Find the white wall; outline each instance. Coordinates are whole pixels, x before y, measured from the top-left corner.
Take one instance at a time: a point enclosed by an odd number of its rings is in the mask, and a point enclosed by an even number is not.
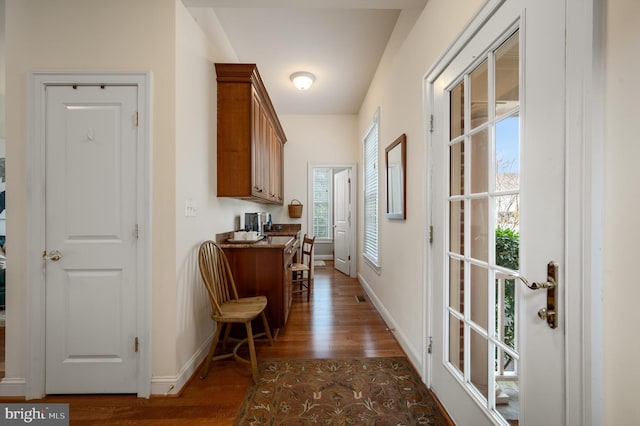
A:
[[[35,0],[8,0],[6,6],[7,28],[7,102],[13,106],[7,113],[8,182],[11,201],[7,215],[11,217],[8,230],[9,249],[6,369],[8,378],[21,378],[26,376],[26,286],[10,283],[26,283],[26,208],[27,82],[28,72],[32,70],[117,71],[151,71],[153,76],[152,99],[152,206],[153,236],[152,259],[152,315],[153,321],[152,376],[170,381],[184,372],[196,351],[211,333],[212,326],[208,318],[208,307],[202,303],[194,252],[199,242],[220,232],[232,230],[241,212],[262,210],[262,205],[230,199],[218,199],[215,195],[215,124],[216,110],[215,73],[211,60],[236,61],[233,51],[221,36],[216,45],[209,45],[180,0],[112,0],[108,1],[60,0],[43,2]],[[199,211],[196,217],[184,218],[184,201],[191,198]],[[216,17],[206,17],[214,22]]]
[[[301,223],[303,235],[307,230],[308,217],[309,209],[307,195],[307,167],[309,163],[321,164],[342,163],[356,163],[358,159],[358,150],[357,115],[281,115],[280,120],[288,140],[285,146],[284,152],[285,170],[284,174],[285,178],[284,186],[285,202],[284,208],[272,212],[274,223]],[[288,217],[288,205],[292,199],[297,199],[304,204],[302,217],[298,219],[292,219]]]
[[[637,385],[640,381],[640,343],[637,326],[640,322],[640,311],[637,306],[640,299],[640,286],[635,267],[639,251],[640,229],[636,224],[640,207],[640,169],[638,165],[640,149],[635,128],[640,112],[640,97],[638,93],[638,77],[640,73],[640,57],[637,45],[640,38],[640,3],[636,0],[608,0],[607,5],[605,115],[605,173],[604,192],[605,196],[604,251],[604,373],[605,425],[623,425],[637,422],[640,417],[640,405],[637,400]]]
[[[192,358],[196,352],[211,337],[214,327],[209,315],[210,307],[197,267],[197,251],[201,242],[207,239],[215,239],[215,234],[233,230],[238,226],[240,217],[245,211],[265,211],[264,205],[246,201],[216,196],[217,174],[216,132],[217,114],[217,99],[215,62],[237,62],[237,57],[224,37],[219,36],[212,43],[202,30],[198,22],[206,21],[207,30],[213,31],[220,26],[212,10],[198,10],[193,14],[197,20],[184,8],[180,0],[176,0],[176,127],[175,150],[176,187],[175,199],[176,235],[175,255],[176,271],[175,302],[173,306],[166,305],[167,312],[175,309],[175,330],[176,372],[189,374],[188,368],[195,368],[197,360]],[[185,201],[189,199],[196,210],[196,216],[185,217]]]
[[[380,107],[380,131],[379,164],[383,168],[385,148],[404,132],[407,136],[407,221],[388,220],[385,216],[386,196],[384,173],[379,173],[380,276],[359,257],[359,278],[371,290],[384,306],[383,313],[391,323],[396,335],[414,364],[421,369],[425,338],[423,312],[426,308],[423,302],[425,250],[425,225],[426,208],[424,188],[425,168],[423,101],[422,79],[430,67],[452,42],[483,2],[479,0],[430,0],[416,22],[413,11],[402,13],[360,112],[358,130],[361,139],[371,121],[377,107]],[[359,241],[362,241],[362,212],[359,213]],[[362,181],[359,181],[360,205],[362,205]],[[361,143],[359,149],[360,164],[362,164]]]
[[[27,77],[30,70],[152,71],[153,75],[153,159],[153,249],[152,253],[154,329],[166,329],[172,322],[164,316],[166,304],[173,303],[176,271],[173,251],[165,248],[175,246],[175,196],[174,137],[175,133],[174,0],[143,0],[132,2],[125,0],[102,1],[60,0],[43,2],[35,0],[10,0],[6,2],[7,104],[13,106],[7,112],[7,190],[11,200],[7,210],[8,223],[7,236],[8,241],[7,304],[6,377],[26,377],[26,278],[27,156]],[[154,333],[154,373],[174,370],[175,363],[170,338],[164,341],[160,333]]]

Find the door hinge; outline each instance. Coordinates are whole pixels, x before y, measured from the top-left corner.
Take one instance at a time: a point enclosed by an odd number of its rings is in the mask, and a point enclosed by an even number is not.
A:
[[[434,226],[430,225],[428,231],[428,241],[430,244],[433,243],[433,227]]]
[[[430,115],[429,124],[429,131],[432,132],[434,131],[434,115],[432,114]]]
[[[433,345],[432,338],[433,337],[429,336],[429,341],[427,349],[428,354],[430,354],[432,353]]]
[[[134,236],[136,240],[139,239],[139,225],[137,224],[135,224],[134,232]]]
[[[135,116],[135,121],[136,127],[139,127],[139,112],[136,111]]]
[[[349,254],[348,258],[349,262],[351,260],[351,256]]]
[[[139,350],[139,341],[138,337],[135,337],[134,342],[134,352],[136,352],[136,354]]]

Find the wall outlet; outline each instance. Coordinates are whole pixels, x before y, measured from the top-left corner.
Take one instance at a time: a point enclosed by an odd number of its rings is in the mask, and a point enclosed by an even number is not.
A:
[[[193,200],[189,198],[190,199],[185,199],[185,217],[196,217],[197,215],[197,209]]]

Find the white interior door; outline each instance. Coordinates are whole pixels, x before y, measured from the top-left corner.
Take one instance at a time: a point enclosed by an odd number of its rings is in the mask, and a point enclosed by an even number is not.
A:
[[[350,173],[350,169],[346,169],[334,173],[334,268],[347,275],[350,275],[350,258],[351,226]]]
[[[45,258],[46,278],[46,361],[45,393],[135,393],[137,373],[136,333],[137,247],[136,203],[137,131],[136,124],[137,90],[135,86],[52,86],[46,88],[46,254]]]
[[[563,269],[564,253],[564,163],[565,29],[564,2],[555,0],[508,0],[503,2],[490,1],[455,46],[462,46],[427,78],[434,125],[431,140],[431,213],[435,236],[431,251],[432,318],[433,348],[431,362],[432,388],[457,424],[498,424],[557,425],[565,423],[564,393],[565,389],[563,286],[562,278],[557,281],[555,306],[557,325],[555,329],[538,316],[539,309],[547,307],[547,289],[531,290],[513,276],[526,277],[530,282],[547,282],[547,263],[553,259]]]

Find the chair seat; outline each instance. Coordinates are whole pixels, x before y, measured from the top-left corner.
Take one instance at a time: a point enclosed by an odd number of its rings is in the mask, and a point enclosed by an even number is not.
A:
[[[292,263],[289,268],[293,271],[306,271],[310,270],[309,266],[305,265],[307,264],[297,263]]]
[[[214,320],[224,322],[243,322],[250,321],[258,317],[267,305],[267,299],[263,296],[257,296],[255,297],[250,297],[233,300],[226,302],[220,306],[221,311],[221,315],[217,315],[212,317]]]

